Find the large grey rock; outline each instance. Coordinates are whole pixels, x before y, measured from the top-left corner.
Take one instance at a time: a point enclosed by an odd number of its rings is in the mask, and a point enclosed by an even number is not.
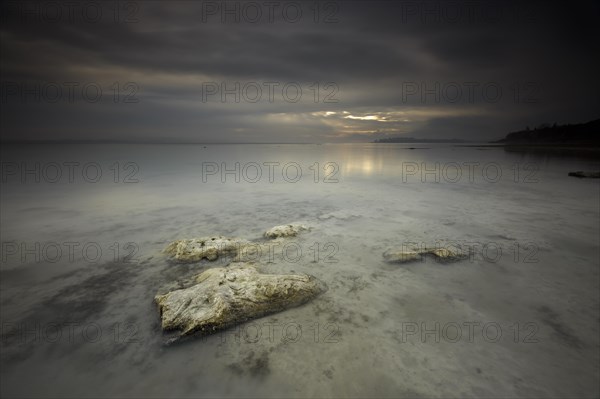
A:
[[[265,237],[270,239],[282,237],[290,237],[297,236],[301,231],[311,230],[307,226],[300,224],[290,224],[284,225],[276,226],[266,231],[264,234]]]
[[[222,255],[230,255],[234,256],[243,251],[250,243],[249,241],[235,238],[229,238],[221,236],[213,236],[211,237],[205,237],[179,240],[170,244],[165,248],[164,252],[170,255],[180,262],[193,262],[203,260],[201,259],[215,260]]]
[[[405,263],[415,261],[422,260],[426,257],[432,257],[441,262],[451,262],[461,260],[466,258],[469,256],[459,249],[443,248],[438,247],[436,248],[426,248],[413,250],[411,249],[389,250],[383,253],[383,257],[387,262],[396,263]]]
[[[317,296],[326,289],[325,285],[313,276],[305,275],[278,275],[262,274],[250,263],[235,263],[226,268],[215,268],[209,269],[195,277],[195,284],[187,288],[175,290],[155,297],[155,301],[159,306],[163,330],[180,330],[179,338],[198,332],[208,334],[242,322],[302,304]]]

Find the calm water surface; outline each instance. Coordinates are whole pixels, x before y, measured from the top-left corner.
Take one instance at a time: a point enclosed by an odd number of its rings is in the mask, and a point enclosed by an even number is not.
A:
[[[478,148],[436,144],[357,144],[351,145],[79,145],[4,146],[2,150],[1,231],[1,394],[7,397],[485,397],[599,397],[599,180],[567,177],[569,170],[599,170],[595,159],[508,152],[500,148]],[[228,259],[185,265],[171,263],[160,251],[172,240],[212,235],[260,239],[265,229],[290,222],[304,222],[313,230],[256,259],[261,271],[272,273],[310,273],[328,284],[328,291],[308,304],[253,321],[219,334],[168,347],[164,344],[153,296],[210,267],[227,265]],[[444,265],[432,259],[406,264],[387,264],[381,254],[390,248],[449,245],[469,250],[469,259]]]

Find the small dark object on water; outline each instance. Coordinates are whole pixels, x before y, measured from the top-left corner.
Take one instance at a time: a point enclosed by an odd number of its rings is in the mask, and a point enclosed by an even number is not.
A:
[[[568,176],[571,176],[581,178],[600,178],[600,172],[589,172],[581,171],[578,171],[574,172],[570,172],[569,171]]]

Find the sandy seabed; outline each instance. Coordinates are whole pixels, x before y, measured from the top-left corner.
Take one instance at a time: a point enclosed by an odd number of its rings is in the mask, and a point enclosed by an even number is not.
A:
[[[405,145],[358,145],[291,145],[143,146],[113,145],[3,148],[3,162],[95,162],[103,169],[103,178],[96,183],[64,179],[56,183],[10,180],[2,186],[1,205],[3,255],[0,270],[2,323],[1,394],[7,397],[492,397],[598,397],[599,393],[599,181],[567,177],[569,170],[598,170],[593,160],[508,153],[499,148],[484,150],[437,145],[410,151]],[[288,240],[292,243],[255,259],[264,273],[310,273],[327,284],[329,290],[306,305],[244,323],[227,331],[166,347],[153,296],[210,267],[226,266],[231,258],[178,265],[161,252],[172,240],[213,235],[259,239],[266,228],[292,222],[306,223],[312,229]],[[473,249],[468,259],[446,265],[430,258],[406,264],[385,263],[382,253],[404,245],[429,245],[459,244]],[[264,162],[297,163],[303,176],[276,174],[271,183]],[[471,182],[463,163],[496,164],[503,174],[497,181],[477,170]],[[239,183],[235,175],[207,174],[215,165],[234,169],[240,163]],[[422,178],[420,168],[434,168],[440,163],[440,182]],[[251,162],[263,166],[261,178],[253,172]],[[463,165],[463,177],[456,181],[455,164]],[[116,161],[122,173],[115,179],[111,167]],[[124,174],[132,173],[137,182],[124,183]],[[124,168],[129,161],[138,169]]]

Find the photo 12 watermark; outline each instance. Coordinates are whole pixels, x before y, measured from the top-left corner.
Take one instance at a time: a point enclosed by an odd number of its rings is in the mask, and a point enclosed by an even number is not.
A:
[[[331,322],[324,323],[316,322],[308,322],[301,323],[293,321],[279,322],[254,321],[229,328],[218,333],[221,343],[231,342],[248,344],[269,343],[297,344],[322,343],[330,344],[340,342],[340,329],[338,324]],[[208,339],[207,335],[199,339]]]
[[[199,1],[201,9],[200,22],[205,23],[238,24],[273,24],[277,23],[294,24],[301,22],[309,22],[315,24],[335,24],[340,22],[340,16],[341,2],[337,1]]]
[[[129,322],[117,322],[103,327],[101,324],[93,322],[63,322],[59,323],[55,322],[44,323],[36,322],[1,322],[1,341],[3,345],[13,344],[20,345],[45,344],[56,344],[60,343],[75,344],[85,343],[88,344],[93,344],[107,341],[118,344],[124,344],[137,343],[142,342],[139,333],[140,329],[137,324]]]
[[[535,264],[540,262],[539,257],[540,245],[534,241],[504,243],[491,241],[453,240],[444,239],[435,241],[423,242],[405,241],[394,247],[387,250],[383,253],[384,260],[390,263],[403,263],[424,262],[431,260],[440,263],[446,263],[458,261],[473,263],[478,263],[482,261],[486,263],[497,263],[504,261],[519,264]]]
[[[256,81],[244,82],[235,81],[233,82],[218,82],[212,81],[201,83],[201,101],[204,103],[210,102],[233,103],[255,103],[264,102],[273,103],[275,102],[296,103],[300,102],[303,98],[314,103],[339,103],[338,96],[340,89],[337,83],[333,82],[318,82],[302,83],[291,81],[284,82],[274,81],[254,82]]]
[[[339,259],[335,257],[339,252],[339,244],[330,241],[324,242],[312,242],[302,243],[291,240],[283,242],[275,241],[271,242],[251,243],[242,245],[238,244],[239,248],[235,253],[234,261],[256,262],[273,263],[277,260],[287,263],[294,263],[304,262],[330,264],[339,263]]]
[[[7,0],[3,2],[0,20],[4,23],[13,22],[23,24],[31,23],[42,24],[59,24],[63,25],[88,24],[132,24],[139,23],[140,3],[136,1],[108,0],[90,1],[57,0],[22,1]]]
[[[119,162],[113,162],[109,164],[105,164],[97,162],[87,162],[83,163],[78,161],[48,162],[34,162],[23,161],[19,162],[0,162],[0,180],[3,184],[12,183],[22,184],[41,183],[48,183],[52,184],[61,183],[71,184],[84,183],[92,184],[102,182],[122,183],[127,184],[136,183],[140,183],[139,173],[140,169],[138,163],[129,161]]]
[[[535,163],[531,163],[504,165],[494,162],[465,161],[463,162],[447,162],[443,163],[437,162],[402,162],[401,167],[401,179],[402,183],[413,183],[417,182],[424,183],[467,183],[471,184],[478,183],[498,183],[504,176],[504,180],[516,183],[539,183],[538,173],[541,168]]]
[[[247,162],[243,163],[239,162],[202,162],[202,166],[201,175],[203,183],[213,182],[230,183],[257,183],[261,182],[268,183],[297,183],[301,181],[310,181],[314,183],[339,183],[339,166],[337,162],[326,162],[322,163],[316,162],[309,165],[303,165],[297,162],[265,161],[267,162]]]
[[[535,3],[517,2],[512,3],[506,2],[494,2],[483,0],[462,0],[456,1],[434,0],[400,0],[394,3],[396,12],[394,14],[397,18],[398,23],[405,24],[432,25],[447,25],[504,24],[508,25],[525,24],[535,21],[538,16],[539,5]]]
[[[438,81],[429,82],[421,81],[405,81],[401,83],[401,100],[403,104],[413,103],[428,104],[454,104],[458,103],[469,104],[481,103],[494,104],[499,102],[503,99],[507,99],[517,104],[536,104],[541,102],[542,85],[536,81],[516,82],[508,85],[492,81],[479,82],[475,81],[450,81],[446,82]]]
[[[135,257],[139,251],[139,245],[134,242],[126,242],[100,243],[92,241],[47,241],[43,242],[37,241],[34,242],[2,241],[0,245],[0,258],[3,263],[19,264],[40,263],[72,263],[82,261],[86,263],[114,262],[117,263],[138,263],[139,259]]]
[[[540,342],[538,337],[539,325],[535,322],[520,323],[516,322],[503,326],[501,322],[491,321],[451,321],[447,322],[431,321],[402,321],[395,332],[402,344],[414,342],[427,343],[490,343],[511,342],[517,344],[534,344]]]
[[[93,104],[107,101],[120,104],[138,104],[140,100],[137,95],[140,89],[138,83],[130,81],[121,82],[115,81],[108,84],[90,81],[85,82],[73,81],[51,82],[35,82],[1,81],[0,86],[0,103],[20,103],[25,104],[48,103],[74,104],[82,103]]]

